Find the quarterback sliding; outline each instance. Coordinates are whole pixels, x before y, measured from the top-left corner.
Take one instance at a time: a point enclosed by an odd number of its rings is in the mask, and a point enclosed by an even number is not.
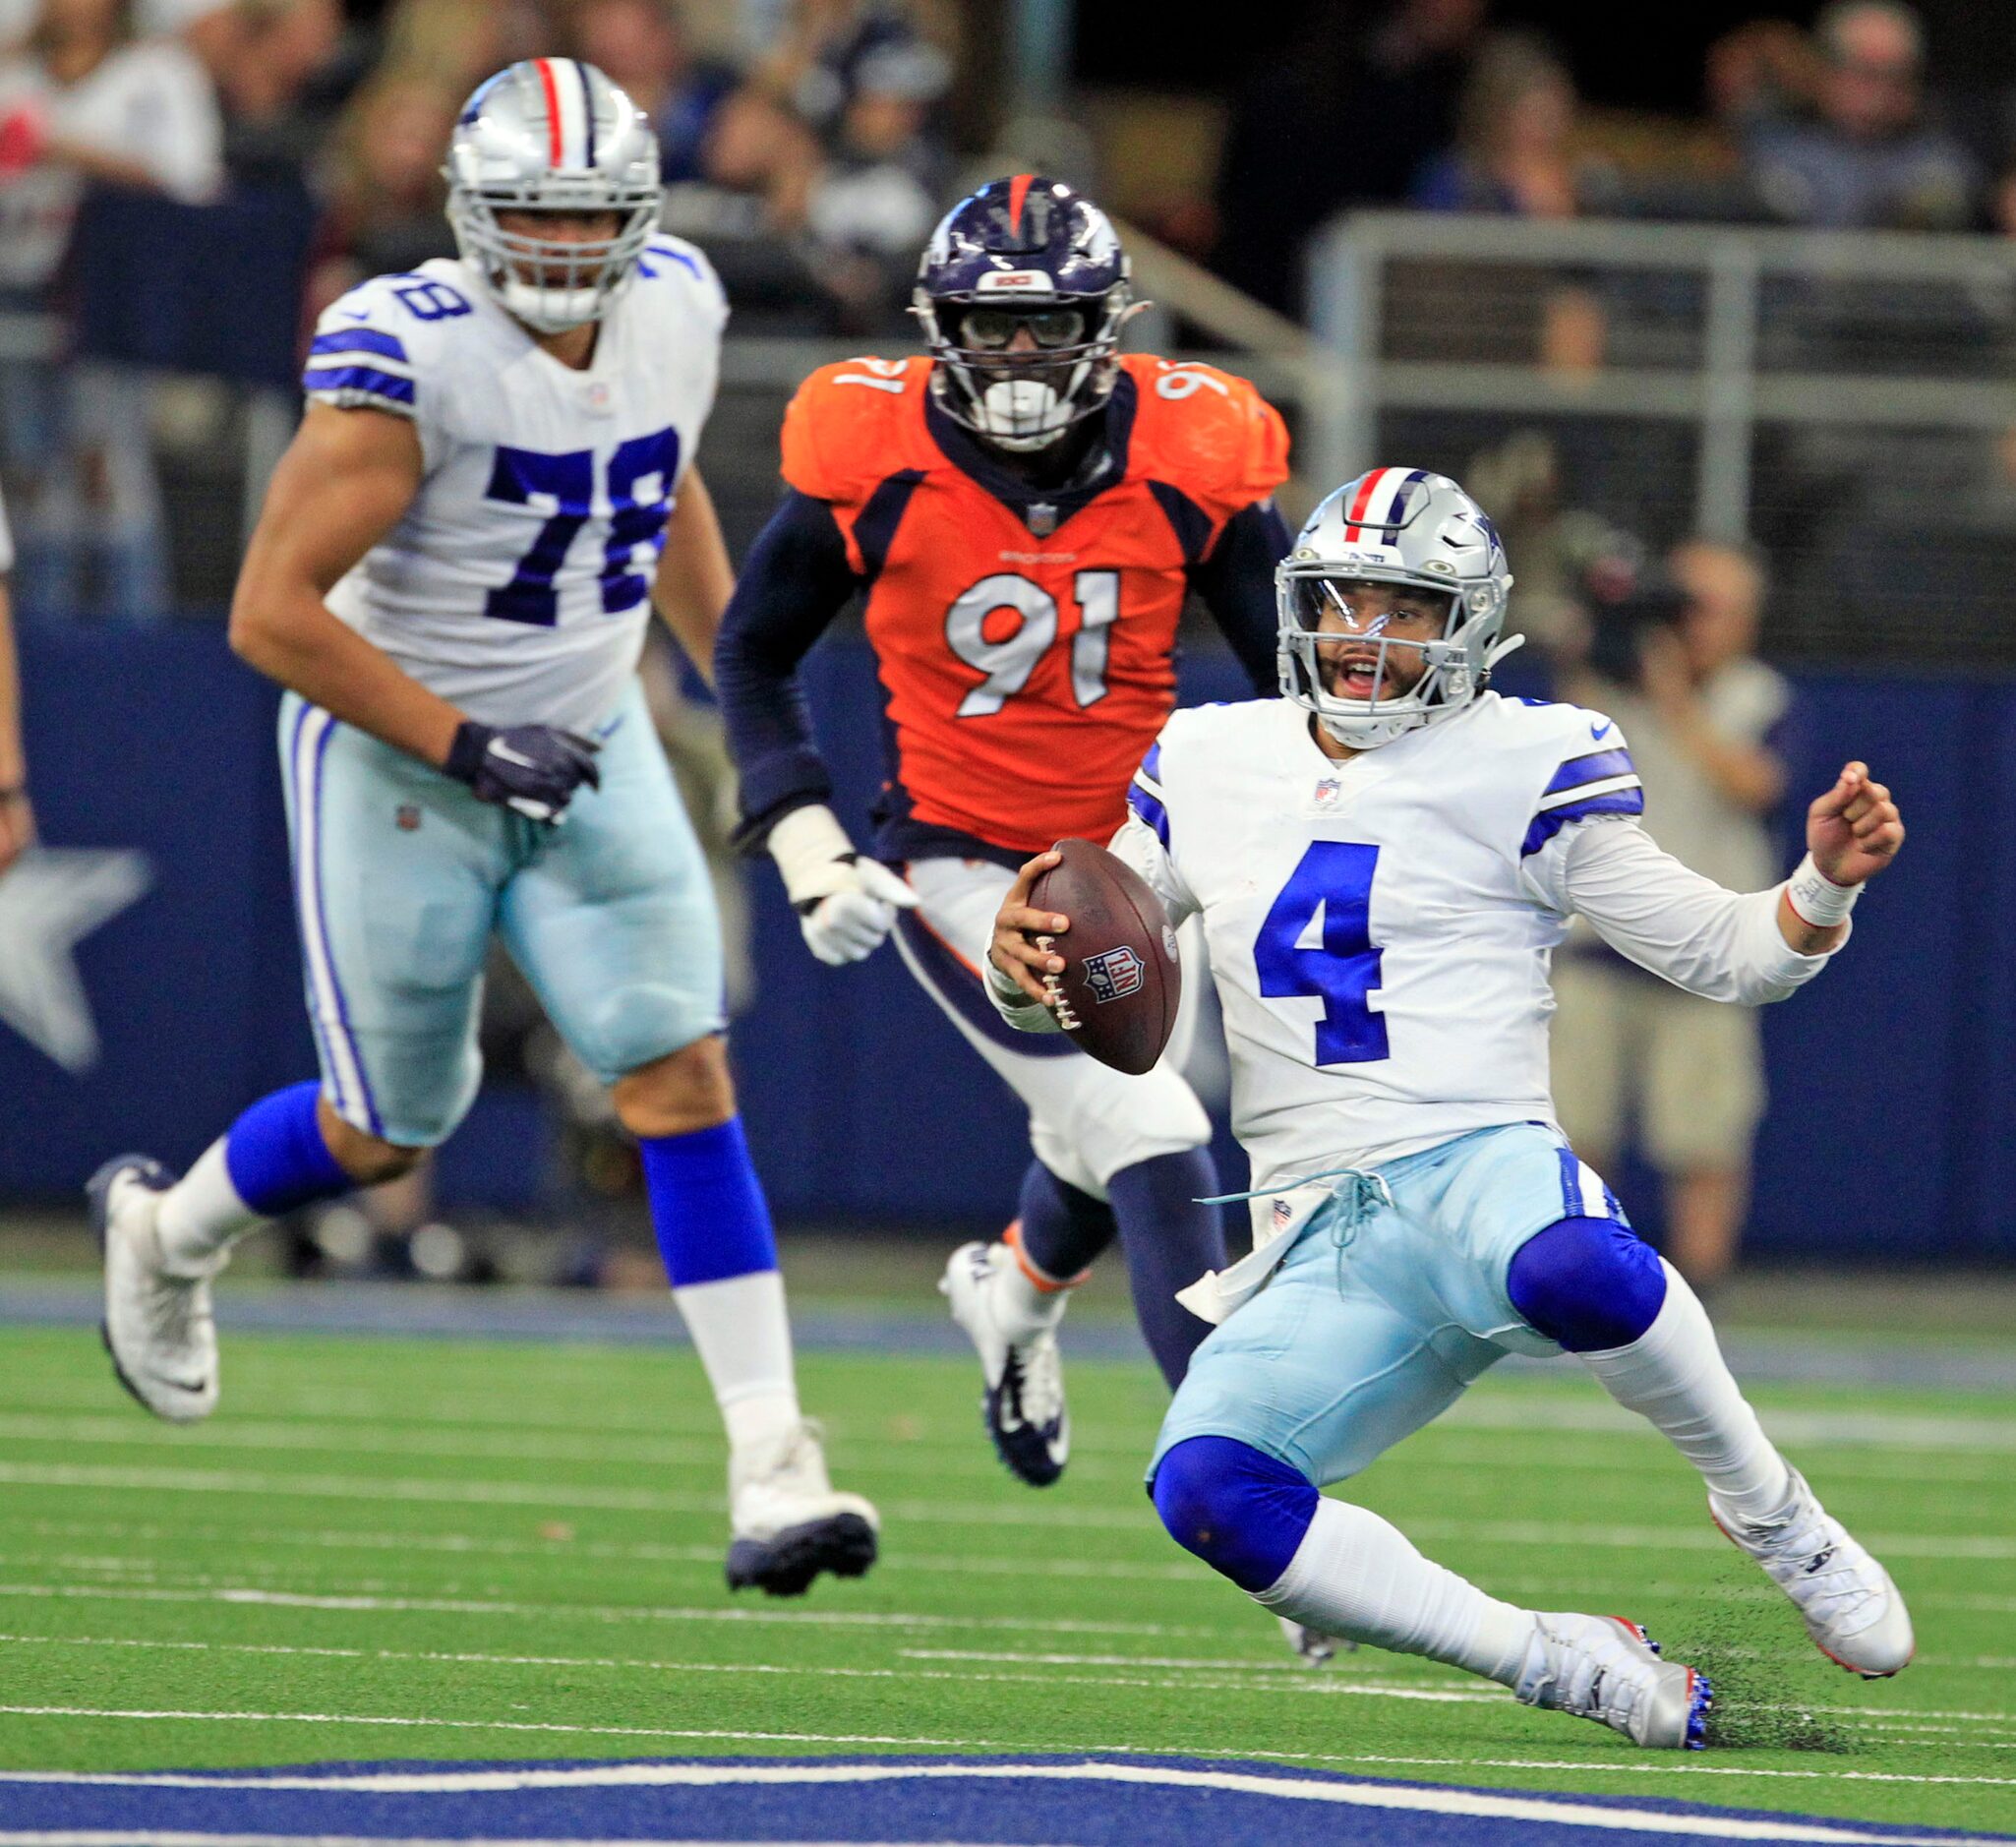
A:
[[[1148,1472],[1156,1507],[1173,1538],[1277,1615],[1316,1631],[1447,1663],[1505,1684],[1520,1701],[1601,1722],[1647,1748],[1701,1748],[1711,1692],[1625,1618],[1520,1609],[1432,1563],[1377,1514],[1317,1491],[1351,1476],[1440,1413],[1504,1353],[1573,1353],[1618,1402],[1647,1418],[1703,1476],[1711,1519],[1794,1602],[1815,1646],[1865,1678],[1894,1675],[1912,1658],[1913,1625],[1894,1583],[1771,1444],[1730,1373],[1695,1293],[1630,1226],[1613,1193],[1560,1134],[1548,1092],[1549,955],[1578,914],[1617,951],[1688,990],[1730,1003],[1778,1001],[1817,975],[1845,941],[1860,887],[1893,860],[1905,834],[1894,802],[1862,762],[1851,762],[1808,809],[1808,859],[1777,888],[1738,895],[1683,867],[1642,831],[1643,797],[1625,738],[1604,714],[1490,692],[1512,579],[1497,531],[1456,482],[1422,470],[1380,468],[1324,501],[1276,571],[1281,698],[1177,712],[1147,755],[1111,850],[1151,884],[1173,922],[1202,917],[1233,1062],[1234,1126],[1252,1161],[1254,1254],[1181,1292],[1216,1329],[1197,1350],[1166,1416]],[[1069,953],[1068,919],[1027,903],[1049,854],[1031,860],[1001,905],[988,948],[990,994],[1013,1026],[1054,1031],[1042,984]]]

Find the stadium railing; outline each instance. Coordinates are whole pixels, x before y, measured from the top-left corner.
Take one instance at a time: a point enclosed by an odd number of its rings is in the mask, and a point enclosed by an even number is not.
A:
[[[1457,474],[1515,432],[1543,432],[1561,456],[1563,505],[1591,508],[1657,544],[1693,532],[1762,543],[1779,568],[1771,650],[1805,660],[1910,645],[1956,644],[1984,665],[2016,666],[2016,631],[1997,560],[2016,536],[2016,241],[1983,237],[1877,234],[1409,213],[1358,213],[1336,221],[1311,245],[1308,271],[1315,332],[1332,363],[1303,434],[1304,468],[1334,483],[1377,461],[1408,460]]]

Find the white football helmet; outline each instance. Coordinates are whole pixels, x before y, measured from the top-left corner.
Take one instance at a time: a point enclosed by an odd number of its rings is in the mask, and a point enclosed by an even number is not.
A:
[[[1276,568],[1279,678],[1282,696],[1312,712],[1333,737],[1355,749],[1373,748],[1466,706],[1487,686],[1492,666],[1522,644],[1519,635],[1501,639],[1512,577],[1498,533],[1489,518],[1454,480],[1423,470],[1390,467],[1370,470],[1334,492],[1317,507]],[[1360,633],[1377,651],[1371,694],[1363,698],[1342,697],[1328,688],[1318,650],[1337,632],[1319,632],[1327,610],[1348,615],[1347,583],[1370,581],[1440,593],[1451,599],[1443,635],[1423,642],[1385,636],[1376,622]],[[1404,646],[1425,656],[1425,672],[1406,693],[1387,694],[1389,652]]]
[[[638,258],[658,224],[662,202],[657,136],[626,94],[595,67],[568,59],[518,61],[483,83],[466,101],[451,136],[444,176],[448,182],[447,213],[462,257],[507,312],[531,328],[554,334],[601,318],[633,278]],[[619,227],[614,237],[590,242],[553,241],[504,231],[497,213],[509,210],[615,212]]]

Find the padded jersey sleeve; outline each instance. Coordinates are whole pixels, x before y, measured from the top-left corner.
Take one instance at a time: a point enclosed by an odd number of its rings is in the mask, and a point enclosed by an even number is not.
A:
[[[1544,753],[1549,767],[1546,779],[1532,806],[1520,847],[1521,859],[1530,859],[1571,824],[1589,819],[1637,816],[1644,812],[1643,789],[1622,732],[1612,719],[1577,707],[1560,708],[1566,735]]]
[[[405,417],[415,423],[428,468],[434,467],[444,446],[445,330],[470,312],[459,290],[446,283],[418,275],[381,276],[358,286],[329,306],[318,322],[300,385],[308,399],[346,408],[368,408]]]
[[[697,456],[700,429],[713,409],[718,388],[722,338],[730,316],[730,305],[718,275],[702,250],[684,240],[662,233],[653,238],[640,258],[635,288],[660,287],[671,297],[668,306],[680,318],[668,333],[679,339],[703,375],[703,403],[699,421],[683,445],[678,465],[682,478]]]
[[[1161,902],[1172,926],[1178,926],[1201,908],[1177,869],[1173,854],[1173,824],[1170,816],[1168,791],[1163,779],[1164,747],[1169,735],[1166,727],[1162,737],[1151,747],[1128,789],[1129,817],[1109,843],[1109,850],[1142,876]]]

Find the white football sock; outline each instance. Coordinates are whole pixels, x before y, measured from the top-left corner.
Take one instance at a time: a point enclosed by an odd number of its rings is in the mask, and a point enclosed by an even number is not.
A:
[[[772,1270],[674,1288],[673,1292],[721,1408],[732,1449],[738,1450],[774,1441],[796,1429],[801,1418],[795,1383],[792,1345],[782,1274]]]
[[[157,1235],[165,1265],[171,1274],[208,1274],[215,1268],[215,1258],[235,1240],[264,1221],[263,1217],[246,1204],[231,1180],[225,1154],[227,1137],[219,1137],[162,1197],[156,1218]]]
[[[1517,1680],[1536,1622],[1533,1613],[1492,1598],[1465,1579],[1423,1557],[1399,1531],[1368,1509],[1324,1497],[1289,1566],[1273,1585],[1254,1595],[1267,1608],[1329,1635],[1444,1662],[1512,1686]]]
[[[1762,1519],[1782,1509],[1791,1491],[1790,1468],[1765,1434],[1724,1361],[1705,1311],[1687,1281],[1668,1264],[1666,1298],[1650,1329],[1627,1346],[1577,1355],[1619,1403],[1646,1417],[1702,1474],[1719,1505],[1747,1519]]]

